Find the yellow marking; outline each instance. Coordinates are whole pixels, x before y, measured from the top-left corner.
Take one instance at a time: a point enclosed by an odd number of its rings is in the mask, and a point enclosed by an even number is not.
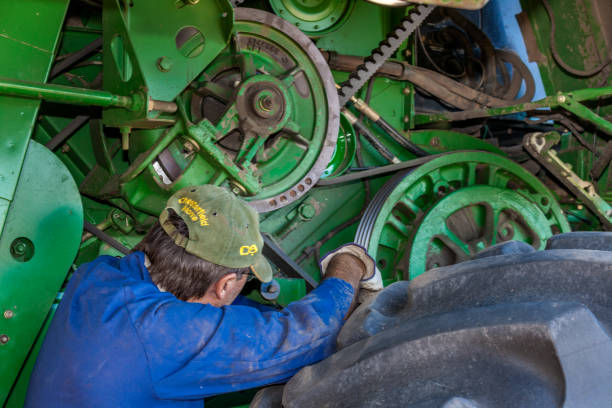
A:
[[[253,256],[256,252],[257,254],[258,250],[257,246],[253,244],[254,245],[246,246],[241,246],[240,249],[240,255],[242,256],[246,256],[250,255]]]
[[[186,204],[180,209],[190,217],[192,221],[196,222],[199,221],[201,226],[208,226],[208,219],[206,215],[206,210],[200,207],[198,202],[188,198],[182,197],[177,201],[181,204]]]

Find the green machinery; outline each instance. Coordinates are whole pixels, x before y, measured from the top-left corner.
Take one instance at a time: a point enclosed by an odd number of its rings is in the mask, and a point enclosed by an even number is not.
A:
[[[0,406],[21,407],[34,361],[64,284],[74,269],[101,254],[119,255],[135,245],[155,220],[168,196],[184,186],[210,183],[226,187],[260,211],[268,258],[277,268],[274,287],[251,288],[253,298],[285,305],[318,284],[318,257],[342,243],[356,240],[375,256],[386,283],[413,278],[433,268],[463,261],[485,248],[507,240],[520,240],[540,249],[553,234],[575,230],[612,229],[611,185],[612,131],[609,82],[612,52],[612,32],[604,23],[612,14],[607,0],[523,0],[523,12],[517,16],[530,61],[537,62],[547,97],[533,101],[535,83],[524,62],[511,52],[497,49],[480,28],[501,7],[492,0],[424,0],[415,2],[375,0],[28,0],[0,3],[0,119],[0,347]],[[222,407],[227,401],[217,398],[207,402]]]

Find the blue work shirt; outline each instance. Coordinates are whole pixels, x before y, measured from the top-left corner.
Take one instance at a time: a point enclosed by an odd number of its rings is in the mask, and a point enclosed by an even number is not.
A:
[[[160,291],[152,281],[144,264],[144,253],[136,252],[120,259],[108,256],[102,256],[78,269],[70,281],[45,338],[31,378],[25,407],[203,407],[203,397],[246,389],[286,380],[304,366],[322,360],[334,351],[336,337],[352,301],[353,289],[347,282],[336,278],[327,279],[303,299],[292,303],[280,311],[246,304],[244,299],[230,306],[218,307],[181,301],[172,294]]]

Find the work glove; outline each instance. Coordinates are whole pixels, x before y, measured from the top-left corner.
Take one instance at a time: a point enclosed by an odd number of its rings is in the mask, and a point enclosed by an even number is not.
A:
[[[378,291],[383,289],[382,278],[380,272],[377,268],[375,262],[365,249],[359,245],[354,243],[348,243],[326,254],[320,261],[321,272],[324,277],[329,263],[334,256],[341,253],[348,253],[360,259],[367,269],[360,282],[360,288],[372,291]]]

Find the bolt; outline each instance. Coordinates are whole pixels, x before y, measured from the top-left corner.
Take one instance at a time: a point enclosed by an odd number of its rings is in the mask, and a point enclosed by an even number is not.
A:
[[[586,183],[583,188],[586,193],[592,196],[593,195],[595,194],[595,189],[592,183]],[[612,215],[612,210],[608,210],[608,213],[609,211]]]
[[[560,95],[557,97],[557,101],[560,103],[564,103],[568,100],[567,99],[565,95]]]
[[[262,108],[263,109],[269,111],[271,110],[273,106],[273,102],[271,97],[267,96],[266,96],[261,99],[260,100],[260,105]]]
[[[313,218],[316,214],[316,210],[313,205],[306,203],[305,203],[301,205],[300,206],[298,210],[301,217],[305,220],[309,220]]]
[[[239,195],[240,193],[240,189],[238,187],[234,187],[233,186],[232,191],[235,195]]]
[[[578,205],[577,206],[577,210],[583,210],[584,206],[580,204]]]
[[[162,72],[166,72],[170,71],[173,65],[173,61],[171,58],[167,57],[160,57],[157,61],[157,65],[158,69]]]
[[[70,151],[71,150],[69,145],[65,144],[61,147],[61,151],[64,153],[66,153]]]
[[[407,114],[403,119],[404,123],[408,123],[410,122],[410,118]]]
[[[3,315],[5,319],[11,319],[13,316],[14,315],[12,310],[8,310],[4,311]]]
[[[14,252],[18,255],[22,255],[25,254],[27,248],[25,243],[21,242],[18,242],[13,248]]]
[[[192,142],[188,141],[186,141],[183,146],[184,146],[184,148],[187,153],[191,153],[195,151],[196,149]]]
[[[10,339],[9,338],[6,334],[2,334],[1,336],[0,334],[0,345],[3,345],[8,343]]]
[[[404,95],[410,95],[411,91],[410,87],[405,87],[403,90]]]
[[[410,57],[412,56],[412,53],[410,49],[406,49],[404,52],[405,57],[409,58]]]

